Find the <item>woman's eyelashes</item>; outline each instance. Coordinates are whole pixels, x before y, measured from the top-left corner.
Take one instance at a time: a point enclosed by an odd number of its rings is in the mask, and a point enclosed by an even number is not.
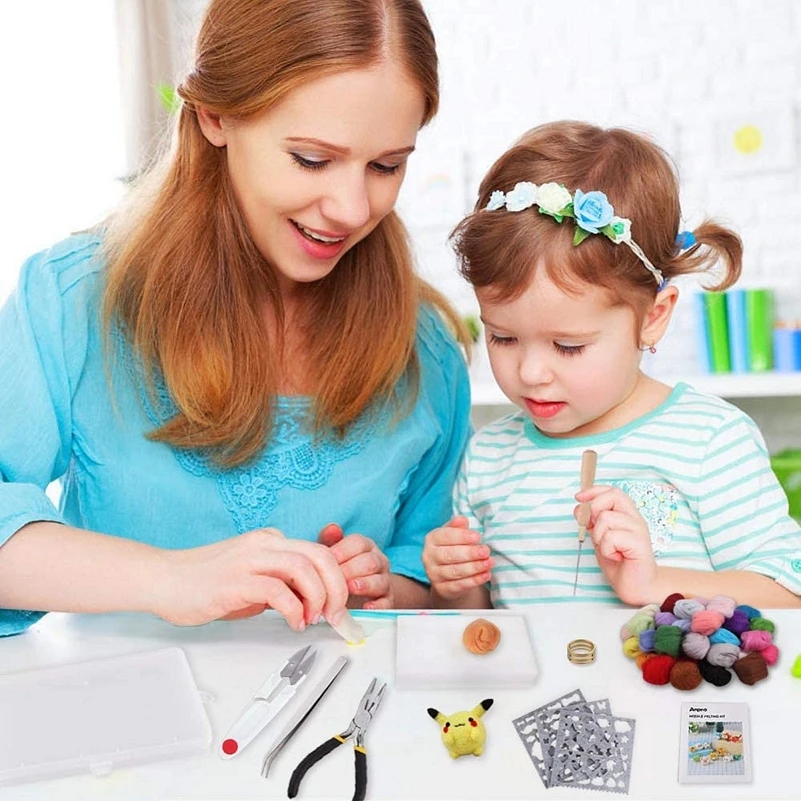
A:
[[[324,169],[331,161],[327,159],[314,159],[307,157],[295,152],[291,152],[290,155],[294,162],[303,169],[311,171],[318,171]],[[401,169],[402,164],[389,165],[378,162],[371,162],[369,166],[375,172],[380,175],[393,175]]]

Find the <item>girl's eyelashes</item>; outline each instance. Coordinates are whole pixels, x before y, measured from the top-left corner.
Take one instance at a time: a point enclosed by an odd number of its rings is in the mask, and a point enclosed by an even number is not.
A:
[[[331,162],[326,159],[317,160],[306,157],[296,152],[290,152],[291,157],[297,165],[304,169],[312,171],[318,171],[323,169]],[[387,176],[396,174],[401,168],[401,164],[392,165],[382,164],[378,162],[370,162],[370,168],[378,174]]]
[[[516,338],[512,337],[505,337],[498,335],[494,333],[491,333],[489,338],[490,344],[497,345],[509,345],[514,343]]]
[[[557,342],[553,342],[555,349],[561,354],[567,356],[575,356],[581,354],[585,347],[585,345],[567,345]]]

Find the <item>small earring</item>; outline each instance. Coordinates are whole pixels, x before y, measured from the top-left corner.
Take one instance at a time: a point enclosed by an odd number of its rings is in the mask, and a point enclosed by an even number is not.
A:
[[[655,343],[650,345],[644,345],[640,347],[641,352],[642,351],[648,351],[652,354],[656,354],[657,350]]]

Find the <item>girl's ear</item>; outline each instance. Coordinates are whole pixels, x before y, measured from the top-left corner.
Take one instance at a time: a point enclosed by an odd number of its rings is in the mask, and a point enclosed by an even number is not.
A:
[[[222,115],[215,113],[202,106],[198,106],[196,112],[199,124],[202,132],[207,140],[216,147],[224,147],[227,143],[227,134],[226,127],[223,120]]]
[[[678,289],[674,286],[668,285],[658,293],[652,305],[646,314],[640,330],[640,347],[650,347],[655,345],[663,336],[672,317],[678,297]]]

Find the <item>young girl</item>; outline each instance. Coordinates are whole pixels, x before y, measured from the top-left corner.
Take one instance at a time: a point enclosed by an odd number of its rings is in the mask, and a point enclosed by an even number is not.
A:
[[[478,607],[572,600],[578,561],[575,599],[640,605],[662,599],[672,592],[710,596],[720,592],[756,606],[801,606],[801,530],[788,515],[787,499],[772,472],[763,438],[751,419],[734,406],[682,383],[672,388],[640,372],[642,350],[654,350],[667,329],[678,295],[672,278],[709,269],[721,259],[725,270],[714,289],[729,288],[740,275],[742,246],[736,234],[707,220],[692,233],[679,233],[680,211],[677,178],[666,155],[653,143],[624,129],[606,130],[576,122],[556,122],[531,130],[495,163],[483,181],[476,209],[453,232],[462,273],[474,287],[480,304],[493,372],[503,392],[520,410],[480,430],[469,444],[455,490],[455,519],[428,535],[423,556],[435,604]],[[578,493],[582,452],[597,451],[596,486]],[[575,501],[590,504],[589,536],[579,560]]]

